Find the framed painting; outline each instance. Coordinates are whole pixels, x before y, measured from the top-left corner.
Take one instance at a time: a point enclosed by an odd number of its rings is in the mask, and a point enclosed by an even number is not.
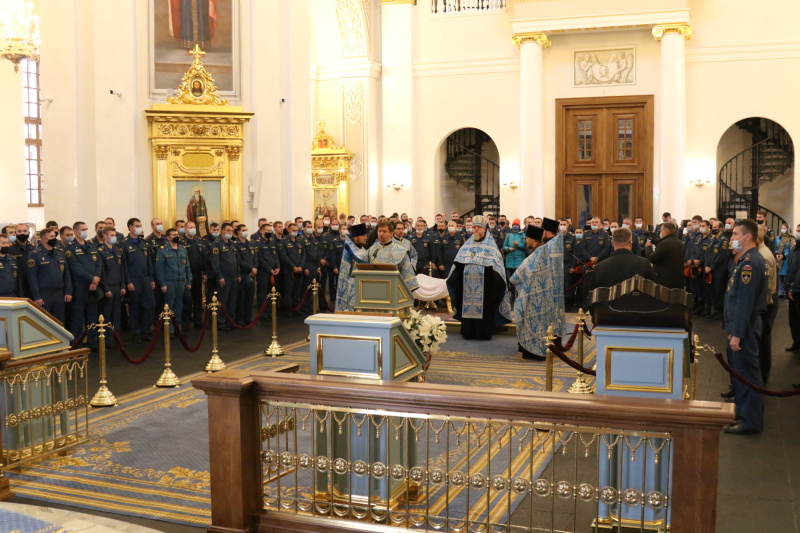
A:
[[[174,210],[176,219],[183,219],[187,222],[191,221],[197,223],[198,235],[203,236],[210,232],[209,226],[211,222],[221,223],[223,219],[223,208],[221,179],[188,179],[184,178],[175,180],[175,203]]]
[[[220,94],[239,100],[240,92],[240,0],[149,0],[150,54],[150,93],[153,98],[169,96],[180,85],[183,75],[193,60],[189,52],[197,45],[204,51],[203,64],[213,77]],[[202,86],[193,89],[202,92]]]
[[[313,192],[314,197],[313,201],[314,209],[314,220],[327,217],[331,219],[337,218],[341,210],[340,208],[339,189],[338,188],[329,188],[315,189]]]

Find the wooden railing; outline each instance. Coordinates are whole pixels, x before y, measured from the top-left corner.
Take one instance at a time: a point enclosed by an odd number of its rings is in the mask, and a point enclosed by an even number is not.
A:
[[[265,511],[264,470],[276,456],[263,452],[262,443],[273,438],[266,427],[262,428],[264,406],[290,403],[350,410],[416,414],[420,417],[456,417],[493,420],[499,423],[533,424],[575,428],[593,428],[609,434],[669,434],[671,470],[669,505],[671,532],[715,531],[720,429],[733,420],[733,405],[691,401],[653,400],[604,396],[580,396],[568,394],[409,383],[381,382],[340,378],[227,370],[193,380],[193,385],[208,395],[211,473],[212,524],[209,532],[298,531],[321,533],[360,530],[370,526],[329,518],[309,519],[286,512]],[[298,429],[295,424],[287,424],[273,432]],[[278,440],[292,440],[282,436]]]

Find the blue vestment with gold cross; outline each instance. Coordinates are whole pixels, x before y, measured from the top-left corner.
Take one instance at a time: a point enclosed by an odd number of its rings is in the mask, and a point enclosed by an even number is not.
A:
[[[344,237],[342,260],[339,269],[339,273],[336,300],[335,307],[336,311],[353,311],[356,300],[356,285],[352,273],[354,263],[368,263],[368,249],[359,247],[348,237]]]

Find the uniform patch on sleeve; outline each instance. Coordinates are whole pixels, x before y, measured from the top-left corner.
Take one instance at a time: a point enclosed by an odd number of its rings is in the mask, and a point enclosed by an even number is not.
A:
[[[741,272],[741,280],[743,284],[747,284],[751,281],[752,277],[752,269],[750,269],[748,265],[747,267],[743,267],[742,271]]]
[[[69,258],[71,257],[71,251],[69,250],[68,249],[65,253],[66,257]]]
[[[29,259],[27,263],[28,267],[33,267],[35,264],[35,260],[33,259]]]
[[[215,254],[219,254],[219,249],[215,247],[213,248],[212,249],[212,253]]]

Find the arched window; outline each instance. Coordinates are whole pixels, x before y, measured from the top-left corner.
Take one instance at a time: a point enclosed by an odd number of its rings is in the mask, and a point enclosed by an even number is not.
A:
[[[27,60],[21,61],[23,81],[23,103],[26,169],[26,183],[28,203],[29,207],[43,207],[42,150],[42,128],[39,77],[39,62]]]

